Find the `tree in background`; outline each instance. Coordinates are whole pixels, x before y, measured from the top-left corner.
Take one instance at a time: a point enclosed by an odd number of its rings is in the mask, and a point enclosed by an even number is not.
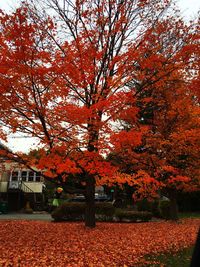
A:
[[[37,157],[8,152],[7,156],[30,166],[34,166],[43,170],[45,178],[58,180],[64,186],[69,175],[77,177],[84,187],[83,193],[86,199],[86,208],[85,225],[91,227],[95,227],[95,213],[94,202],[95,184],[129,183],[131,185],[152,181],[152,187],[147,190],[152,192],[161,185],[156,179],[151,177],[143,170],[139,170],[136,176],[127,175],[117,171],[119,167],[113,166],[104,159],[104,155],[110,151],[112,147],[126,147],[126,153],[142,144],[142,136],[148,129],[137,124],[136,119],[139,108],[136,103],[136,97],[143,92],[155,88],[159,91],[165,85],[169,75],[173,75],[174,71],[181,71],[190,58],[193,40],[192,26],[185,26],[170,1],[139,1],[124,0],[120,1],[102,0],[65,1],[48,0],[41,3],[34,1],[22,3],[20,8],[10,15],[1,12],[0,46],[0,86],[1,138],[5,139],[11,133],[19,132],[26,135],[39,138],[40,146]],[[118,125],[122,118],[134,121],[134,127],[128,131],[121,132]],[[172,35],[172,41],[161,34],[167,32],[165,26]],[[52,10],[49,15],[42,10]],[[173,38],[177,41],[172,49]],[[136,179],[142,175],[144,179]],[[174,37],[176,30],[179,35]],[[174,90],[170,87],[166,90]]]
[[[186,27],[184,32],[180,26],[170,31],[168,28],[171,22],[163,24],[161,33],[158,27],[153,34],[149,36],[150,43],[147,38],[145,57],[150,62],[148,67],[143,69],[138,65],[138,71],[147,79],[149,73],[162,73],[167,68],[172,70],[157,83],[152,85],[151,82],[142,90],[138,91],[136,103],[140,109],[137,122],[129,116],[121,120],[128,135],[135,127],[146,127],[146,134],[143,130],[142,144],[140,146],[131,148],[131,140],[126,139],[126,145],[119,147],[119,143],[116,143],[113,152],[114,158],[118,157],[118,161],[121,166],[121,171],[128,173],[135,173],[140,172],[136,193],[140,197],[147,196],[152,196],[152,189],[154,188],[155,197],[158,191],[170,199],[171,219],[178,219],[176,199],[177,197],[177,192],[183,190],[188,191],[199,190],[200,186],[199,175],[199,163],[200,145],[199,141],[200,125],[200,111],[197,96],[198,87],[196,87],[199,75],[197,65],[194,59],[198,58],[199,48],[196,42],[197,35],[194,30],[188,31]],[[186,49],[184,39],[187,35],[192,42]],[[139,90],[144,83],[142,79],[137,83]],[[163,58],[163,56],[167,58],[174,57],[174,60],[166,62]],[[162,52],[155,55],[153,49],[158,46],[157,50]],[[152,60],[157,57],[156,63]],[[136,81],[132,81],[132,87]],[[161,38],[154,37],[159,35]]]

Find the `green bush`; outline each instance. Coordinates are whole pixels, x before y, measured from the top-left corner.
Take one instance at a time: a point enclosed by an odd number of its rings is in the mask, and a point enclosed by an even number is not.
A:
[[[152,216],[152,213],[145,211],[142,212],[130,210],[116,209],[115,209],[111,203],[105,202],[99,202],[95,204],[96,219],[99,221],[112,221],[114,214],[120,221],[124,220],[128,220],[132,222],[143,221],[147,221],[151,220]],[[81,203],[75,202],[77,203],[67,202],[62,204],[52,212],[52,218],[56,221],[80,221],[84,220],[85,210],[86,204],[81,202]]]
[[[115,208],[111,203],[105,202],[97,202],[99,203],[95,203],[95,208],[96,214],[99,214],[108,216],[112,217],[113,216],[115,212]]]
[[[163,201],[160,201],[159,205],[159,209],[161,217],[165,219],[170,219],[170,201],[166,200],[161,200]]]
[[[152,213],[154,217],[160,217],[159,204],[159,200],[149,201],[146,199],[144,199],[142,200],[137,203],[137,207],[138,211],[148,211]]]
[[[85,204],[83,203],[67,203],[67,202],[62,204],[54,210],[51,214],[52,218],[56,221],[69,221],[73,220],[77,221],[85,219],[84,218],[85,208]]]
[[[152,219],[152,214],[151,212],[143,211],[133,211],[127,210],[117,209],[115,213],[115,215],[120,221],[124,220],[128,220],[132,222],[135,222],[140,221],[144,222],[148,221]]]
[[[97,221],[111,221],[113,220],[113,216],[115,212],[115,208],[111,203],[105,202],[99,202],[95,203],[95,209],[96,217]]]
[[[62,204],[52,212],[51,216],[52,216],[54,220],[59,221],[74,221],[84,220],[85,210],[86,204],[81,202],[74,202],[76,203],[70,202],[66,202]],[[95,210],[97,219],[102,220],[112,220],[115,210],[115,209],[111,203],[99,202],[100,203],[95,203]]]
[[[193,192],[179,192],[177,196],[177,200],[179,208],[179,211],[184,212],[193,212],[200,211],[200,191],[197,191]]]
[[[142,200],[137,202],[137,207],[138,211],[149,211],[150,213],[151,209],[151,202],[146,199],[144,199]]]
[[[153,215],[153,216],[157,217],[161,217],[161,216],[159,208],[159,200],[157,199],[155,200],[151,203],[151,210],[150,210]]]

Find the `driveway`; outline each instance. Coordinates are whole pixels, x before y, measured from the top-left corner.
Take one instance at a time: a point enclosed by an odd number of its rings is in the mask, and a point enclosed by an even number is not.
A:
[[[0,220],[28,220],[51,221],[53,220],[50,214],[45,212],[34,212],[33,214],[17,213],[13,213],[1,214],[0,212]]]

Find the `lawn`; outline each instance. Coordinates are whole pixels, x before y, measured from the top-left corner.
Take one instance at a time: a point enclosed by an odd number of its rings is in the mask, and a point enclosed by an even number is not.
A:
[[[183,212],[179,213],[179,218],[182,218],[180,219],[185,218],[200,218],[200,212]]]
[[[174,253],[168,253],[170,252],[165,253],[161,253],[158,255],[153,255],[147,256],[145,257],[146,261],[145,266],[143,267],[159,267],[163,266],[170,267],[189,267],[194,247],[192,246],[193,247],[186,248]],[[148,264],[147,262],[149,261],[150,263]]]
[[[161,259],[153,256],[172,251],[176,252],[192,246],[195,242],[196,236],[200,223],[200,219],[184,219],[178,223],[166,222],[132,223],[98,223],[96,228],[91,230],[84,227],[83,223],[56,223],[36,221],[0,221],[0,266],[27,267],[31,266],[50,267],[73,267],[77,266],[92,267],[123,267],[127,266],[131,267],[142,266],[147,266],[147,261],[152,260],[151,266],[157,266],[152,263]],[[151,259],[147,258],[147,255],[151,255]],[[160,267],[165,265],[156,265]]]

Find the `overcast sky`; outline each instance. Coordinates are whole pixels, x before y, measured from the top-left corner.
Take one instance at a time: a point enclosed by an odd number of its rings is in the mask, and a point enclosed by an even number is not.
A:
[[[183,15],[188,19],[189,18],[193,17],[197,12],[200,8],[200,0],[177,0],[177,3],[181,10]],[[9,10],[18,5],[16,4],[21,1],[19,0],[0,0],[0,9],[7,10]]]
[[[200,0],[177,0],[177,3],[181,11],[183,16],[188,20],[194,17],[197,13],[197,12],[200,8]],[[13,139],[9,139],[9,147],[15,151],[22,151],[27,152],[30,148],[35,146],[37,142],[36,141],[36,140],[25,138],[27,139],[19,138],[11,138]],[[0,9],[7,11],[11,10],[16,7],[20,0],[0,0]]]

